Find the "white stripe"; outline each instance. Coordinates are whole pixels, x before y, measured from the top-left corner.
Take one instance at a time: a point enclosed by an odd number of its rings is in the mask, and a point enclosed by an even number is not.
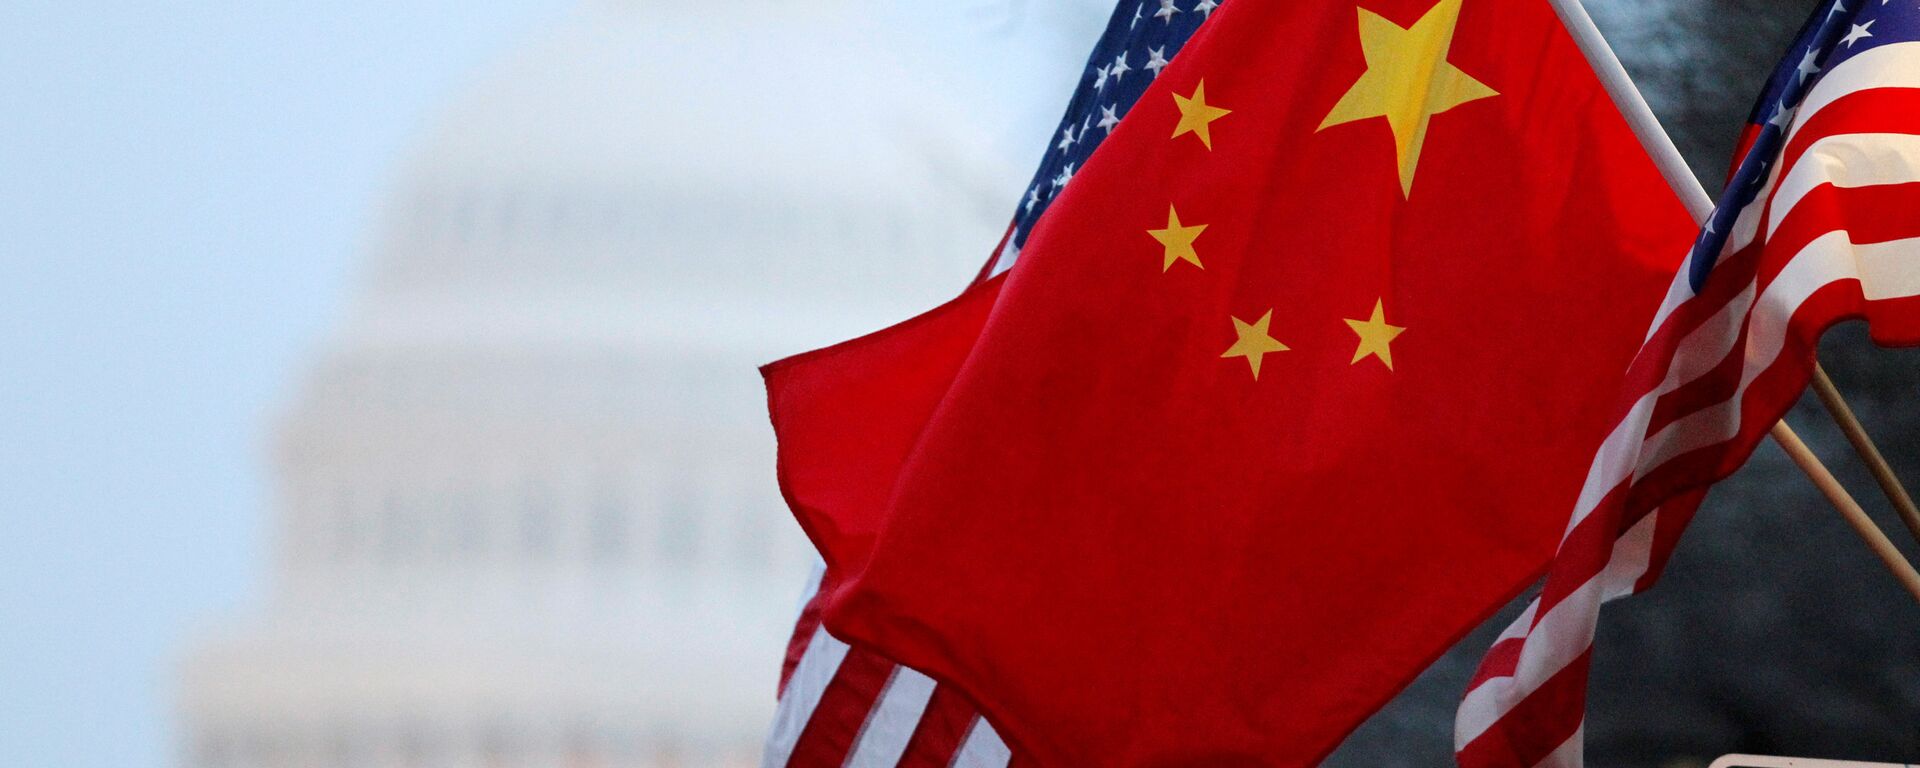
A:
[[[1731,352],[1742,320],[1751,304],[1754,289],[1750,286],[1677,343],[1677,352],[1661,384],[1640,397],[1603,442],[1596,455],[1563,537],[1570,534],[1620,482],[1628,478],[1640,464],[1646,432],[1657,399],[1708,373]]]
[[[1655,516],[1650,514],[1614,542],[1608,567],[1559,601],[1528,632],[1513,676],[1486,680],[1464,696],[1455,721],[1455,748],[1460,750],[1482,734],[1524,698],[1583,653],[1591,644],[1600,604],[1609,597],[1628,591],[1649,560]],[[1620,580],[1631,573],[1632,578],[1624,580],[1627,590],[1620,590]]]
[[[1457,712],[1455,727],[1455,749],[1460,750],[1482,735],[1517,704],[1590,646],[1598,611],[1601,579],[1596,576],[1565,597],[1532,628],[1523,644],[1518,666],[1512,676],[1488,679],[1464,696]]]
[[[1812,293],[1835,281],[1859,277],[1864,267],[1872,270],[1874,300],[1920,295],[1920,275],[1910,274],[1920,254],[1920,238],[1865,246],[1852,245],[1845,231],[1835,231],[1813,241],[1791,259],[1755,305],[1745,354],[1746,360],[1738,390],[1726,401],[1678,419],[1649,440],[1644,465],[1650,469],[1685,453],[1733,438],[1740,428],[1742,400],[1751,383],[1777,359],[1784,346],[1793,314]]]
[[[1754,301],[1757,285],[1751,282],[1712,315],[1678,341],[1665,378],[1647,397],[1655,399],[1667,395],[1711,373],[1733,350]]]
[[[823,580],[825,568],[824,561],[816,557],[805,585],[795,608],[796,623],[799,615],[804,612],[805,608],[817,594]]]
[[[1643,344],[1654,336],[1667,321],[1671,314],[1687,301],[1695,296],[1688,276],[1691,272],[1693,259],[1690,254],[1679,267],[1659,308],[1643,339]]]
[[[1758,286],[1750,281],[1738,295],[1676,348],[1671,371],[1682,375],[1672,376],[1649,396],[1653,401],[1675,391],[1681,386],[1705,376],[1733,355],[1742,354],[1733,347],[1738,342],[1741,329],[1752,321],[1752,311]],[[1631,480],[1637,482],[1667,459],[1647,447],[1659,441],[1657,437],[1644,439],[1636,449],[1637,459]],[[1647,423],[1642,422],[1639,435],[1646,435]],[[1673,426],[1669,424],[1660,434],[1665,434]],[[1688,417],[1682,416],[1676,423]]]
[[[1540,598],[1534,597],[1519,616],[1515,618],[1494,642],[1496,644],[1511,639],[1522,637],[1527,633],[1540,606]]]
[[[1920,238],[1865,245],[1851,245],[1865,300],[1876,301],[1920,295]]]
[[[1590,468],[1567,528],[1563,533],[1562,544],[1596,507],[1601,500],[1624,480],[1637,458],[1642,436],[1651,418],[1652,407],[1659,389],[1640,397],[1603,441]]]
[[[1000,275],[1010,269],[1019,258],[1022,249],[1013,241],[1020,235],[1016,229],[1009,237],[1007,242],[989,272],[989,277]]]
[[[1640,399],[1602,445],[1567,530],[1567,536],[1595,509],[1601,500],[1624,480],[1628,467],[1653,467],[1680,453],[1662,447],[1689,441],[1700,430],[1681,430],[1681,425],[1707,419],[1727,404],[1706,409],[1675,422],[1654,439],[1643,443],[1633,438],[1644,434],[1656,399],[1699,377],[1733,352],[1730,345],[1743,318],[1756,325],[1748,340],[1748,366],[1754,365],[1753,349],[1772,350],[1765,358],[1769,365],[1784,344],[1785,322],[1764,323],[1765,310],[1747,316],[1752,295],[1750,288],[1680,342],[1675,360],[1662,384]],[[1632,583],[1646,569],[1654,517],[1650,515],[1616,543],[1605,571],[1586,582],[1551,609],[1529,633],[1513,677],[1488,680],[1464,697],[1456,723],[1456,747],[1463,747],[1479,736],[1507,711],[1589,647],[1599,605],[1605,598],[1630,592]],[[1793,296],[1786,288],[1805,281],[1820,265],[1795,259],[1770,286],[1762,301],[1780,302]],[[1785,318],[1814,290],[1810,286],[1786,309]],[[1743,371],[1742,392],[1753,374]],[[1724,441],[1729,434],[1692,447]]]
[[[935,689],[935,682],[925,675],[903,666],[897,666],[866,722],[855,746],[844,765],[848,768],[891,768],[899,763]]]
[[[1582,768],[1583,764],[1584,720],[1572,736],[1540,762],[1536,764],[1534,768]]]
[[[1470,744],[1547,679],[1591,646],[1603,585],[1607,594],[1631,592],[1630,574],[1645,574],[1655,517],[1651,515],[1616,543],[1606,569],[1546,612],[1526,636],[1514,677],[1490,679],[1463,698],[1456,723],[1456,750]],[[1837,99],[1863,88],[1920,84],[1920,43],[1886,46],[1860,55],[1827,73],[1797,114],[1795,130]],[[1568,527],[1569,535],[1644,454],[1644,430],[1654,399],[1680,378],[1672,371],[1662,386],[1638,399],[1600,448]],[[1771,350],[1760,369],[1777,358],[1791,314],[1813,289],[1807,288],[1798,301],[1788,302],[1777,328],[1765,318],[1754,318],[1754,332],[1749,339],[1748,371],[1755,371],[1752,350]],[[1920,276],[1897,276],[1909,255],[1898,247],[1872,259],[1883,297],[1910,292],[1905,287],[1920,282]],[[1545,758],[1536,768],[1580,768],[1583,723],[1575,735]],[[1737,220],[1728,242],[1730,252],[1745,248],[1758,236],[1759,206],[1750,206]],[[1691,294],[1680,291],[1686,272],[1677,276],[1648,333],[1648,339]],[[1777,280],[1761,298],[1759,315],[1781,306],[1781,300],[1792,298],[1791,288],[1780,292]],[[1725,354],[1703,354],[1691,338],[1675,349],[1678,357],[1717,363]],[[1866,271],[1868,259],[1855,253],[1857,274]],[[1771,172],[1768,186],[1778,183],[1780,168]],[[1743,371],[1742,393],[1752,377]],[[1687,364],[1683,358],[1673,362],[1675,369]],[[1815,271],[1815,267],[1800,267],[1799,272]],[[1766,189],[1758,200],[1770,199]]]
[[[982,718],[976,717],[951,764],[951,768],[1006,768],[1011,758],[1010,750],[990,725]]]
[[[1650,565],[1654,537],[1657,527],[1660,510],[1656,508],[1617,539],[1609,560],[1601,575],[1604,588],[1602,602],[1609,601],[1632,594],[1639,579],[1645,575]]]
[[[1855,188],[1920,181],[1920,136],[1906,134],[1860,133],[1828,136],[1814,143],[1794,165],[1780,184],[1772,203],[1768,224],[1768,236],[1772,237],[1788,214],[1809,194],[1822,185],[1829,184],[1842,188]]]
[[[847,645],[827,634],[824,628],[818,628],[815,632],[788,682],[785,692],[780,698],[762,762],[763,768],[781,768],[787,764],[802,732],[849,649]]]
[[[1668,458],[1729,439],[1738,432],[1741,398],[1754,380],[1780,356],[1794,312],[1819,287],[1869,271],[1877,278],[1876,299],[1920,295],[1920,271],[1911,267],[1920,261],[1920,238],[1867,246],[1853,246],[1845,232],[1835,232],[1810,244],[1788,264],[1760,298],[1751,317],[1745,366],[1737,393],[1732,399],[1675,422],[1648,443],[1649,467],[1658,466]],[[1605,570],[1550,609],[1527,636],[1513,677],[1490,679],[1464,697],[1456,722],[1456,749],[1464,748],[1519,702],[1590,647],[1600,602],[1629,593],[1648,566],[1656,516],[1650,515],[1617,541]],[[1555,768],[1578,768],[1577,747],[1574,762],[1544,763]]]
[[[1789,261],[1761,296],[1748,320],[1750,327],[1741,379],[1733,397],[1677,420],[1649,439],[1643,466],[1649,471],[1682,454],[1722,442],[1735,436],[1740,425],[1741,403],[1747,388],[1756,377],[1774,363],[1784,346],[1792,314],[1816,290],[1836,280],[1851,276],[1842,260],[1835,258],[1834,240],[1845,242],[1846,232],[1834,232],[1815,240]]]
[[[1829,71],[1816,83],[1799,109],[1790,132],[1796,132],[1818,113],[1838,100],[1859,91],[1890,87],[1920,87],[1920,41],[1878,47],[1844,61]]]

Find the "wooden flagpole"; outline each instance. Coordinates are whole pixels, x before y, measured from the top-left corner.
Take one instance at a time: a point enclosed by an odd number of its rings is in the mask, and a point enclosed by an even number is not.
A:
[[[1697,223],[1703,226],[1713,211],[1714,202],[1694,174],[1579,0],[1549,0],[1641,143]],[[1920,602],[1920,575],[1818,458],[1784,421],[1776,423],[1769,433],[1915,599]],[[1825,403],[1828,394],[1845,410],[1844,402],[1821,371],[1816,368],[1816,388]],[[1898,480],[1887,467],[1883,488],[1899,488]],[[1862,428],[1858,438],[1871,448],[1872,444]],[[1883,458],[1875,469],[1876,478],[1885,464]],[[1845,422],[1834,410],[1836,421]],[[1889,489],[1890,499],[1897,494]],[[1903,489],[1896,495],[1905,498]]]
[[[1789,456],[1814,483],[1842,515],[1848,523],[1916,601],[1920,601],[1920,574],[1810,450],[1785,422],[1781,421],[1774,425],[1771,435],[1786,451]]]
[[[1820,400],[1839,425],[1856,452],[1866,463],[1885,494],[1916,541],[1920,541],[1920,510],[1862,425],[1843,398],[1823,367],[1816,364],[1814,371],[1813,388]]]

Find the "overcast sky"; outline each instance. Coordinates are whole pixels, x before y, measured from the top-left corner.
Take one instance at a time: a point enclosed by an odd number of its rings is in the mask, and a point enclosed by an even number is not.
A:
[[[322,334],[339,319],[366,233],[402,154],[442,101],[477,68],[532,29],[569,11],[567,0],[348,0],[301,4],[203,0],[151,3],[14,0],[0,5],[0,516],[0,763],[73,768],[148,768],[169,764],[171,661],[194,629],[245,604],[261,581],[267,508],[264,452],[271,420]],[[1036,125],[1032,152],[1036,157],[1076,72],[1026,76],[1034,63],[1059,56],[1064,36],[1040,24],[1099,26],[1101,13],[1059,15],[1058,4],[1027,2],[1026,18],[990,0],[947,11],[890,11],[936,41],[931,54],[973,74],[972,98],[1002,99]],[[1034,117],[1035,92],[1046,92],[1047,117]]]
[[[522,29],[561,12],[558,0],[272,3],[196,0],[156,3],[13,0],[0,6],[0,436],[0,585],[0,761],[12,765],[142,768],[167,764],[168,663],[191,627],[240,604],[260,574],[265,426],[305,351],[337,313],[360,239],[398,153],[441,95]]]

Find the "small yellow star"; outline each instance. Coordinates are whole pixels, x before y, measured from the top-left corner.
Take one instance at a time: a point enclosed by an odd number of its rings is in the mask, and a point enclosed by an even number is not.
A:
[[[1247,359],[1254,379],[1258,380],[1264,355],[1269,353],[1288,351],[1288,347],[1270,336],[1269,331],[1272,309],[1255,322],[1250,324],[1231,316],[1237,337],[1236,342],[1220,357],[1224,358],[1243,357]]]
[[[1146,232],[1164,246],[1163,274],[1177,261],[1186,261],[1198,268],[1204,269],[1193,245],[1194,241],[1204,232],[1208,225],[1183,225],[1174,207],[1170,205],[1166,229],[1151,229]]]
[[[1194,133],[1208,150],[1211,150],[1210,123],[1231,113],[1231,110],[1209,105],[1205,101],[1204,79],[1197,84],[1193,96],[1183,97],[1176,93],[1172,94],[1181,113],[1180,119],[1171,138],[1177,138],[1187,133]]]
[[[1377,300],[1371,316],[1368,320],[1360,320],[1348,319],[1344,320],[1359,337],[1359,344],[1353,357],[1351,363],[1356,364],[1370,356],[1379,358],[1389,370],[1394,370],[1390,343],[1406,329],[1388,324],[1384,321],[1383,301]]]
[[[1359,8],[1359,34],[1367,69],[1329,113],[1318,130],[1323,130],[1341,124],[1378,117],[1386,118],[1393,133],[1403,195],[1409,196],[1431,119],[1464,103],[1499,95],[1496,91],[1460,70],[1447,60],[1463,0],[1440,0],[1410,28],[1403,28],[1374,12]]]

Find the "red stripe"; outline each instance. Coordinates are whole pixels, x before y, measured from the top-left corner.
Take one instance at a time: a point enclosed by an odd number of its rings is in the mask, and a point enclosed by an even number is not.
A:
[[[1833,324],[1862,310],[1858,281],[1842,280],[1815,291],[1793,314],[1781,355],[1754,380],[1742,399],[1743,423],[1734,439],[1693,451],[1662,464],[1628,489],[1623,509],[1614,508],[1611,493],[1566,540],[1552,568],[1535,620],[1536,624],[1569,591],[1585,583],[1604,568],[1613,547],[1612,540],[1598,539],[1578,529],[1591,523],[1595,529],[1605,529],[1608,516],[1619,515],[1617,531],[1665,503],[1675,519],[1657,522],[1648,571],[1635,586],[1649,585],[1668,559],[1686,521],[1703,497],[1707,486],[1742,465],[1768,429],[1797,400],[1811,374],[1812,350],[1820,334]],[[1461,768],[1493,767],[1526,768],[1535,764],[1572,734],[1582,720],[1586,667],[1592,637],[1579,639],[1589,646],[1575,662],[1558,671],[1458,754]],[[1514,668],[1519,651],[1508,649],[1486,663]],[[1467,690],[1477,688],[1491,676],[1483,672]]]
[[[1852,93],[1837,99],[1805,122],[1783,150],[1781,160],[1782,172],[1790,171],[1812,144],[1828,136],[1862,133],[1914,134],[1920,123],[1920,88],[1873,88]]]
[[[824,604],[824,591],[817,588],[802,608],[788,644],[779,680],[778,695],[783,696],[794,671],[803,657],[821,621],[821,614]]]
[[[1623,382],[1623,392],[1631,396],[1620,403],[1615,423],[1625,418],[1627,412],[1640,397],[1660,386],[1676,360],[1674,351],[1687,336],[1703,326],[1744,290],[1760,258],[1760,248],[1749,248],[1731,255],[1715,267],[1714,276],[1700,293],[1682,302],[1649,337],[1635,357]]]
[[[1460,768],[1532,768],[1575,733],[1584,717],[1584,702],[1591,651],[1590,647],[1537,689],[1530,693],[1477,738],[1459,750],[1456,755]]]
[[[1724,267],[1745,266],[1757,253],[1759,264],[1756,292],[1763,291],[1808,243],[1839,228],[1858,228],[1849,234],[1855,243],[1871,243],[1920,237],[1920,220],[1907,213],[1920,208],[1920,183],[1842,189],[1827,184],[1817,188],[1792,210],[1773,239],[1764,246],[1745,249]],[[1651,436],[1683,417],[1725,402],[1737,389],[1744,370],[1744,349],[1749,325],[1743,322],[1740,338],[1729,356],[1709,373],[1660,398],[1646,431]],[[1724,280],[1721,291],[1736,286],[1737,280]]]
[[[1756,298],[1808,242],[1833,230],[1824,212],[1835,206],[1869,212],[1875,220],[1904,222],[1897,225],[1876,222],[1863,228],[1864,238],[1920,236],[1920,225],[1903,213],[1920,207],[1920,184],[1846,189],[1824,186],[1811,193],[1803,205],[1797,206],[1771,243],[1742,250],[1721,267],[1739,269],[1718,286],[1709,285],[1709,291],[1728,291],[1742,287],[1741,279],[1755,280]],[[1652,436],[1679,419],[1726,401],[1737,389],[1744,367],[1744,348],[1752,311],[1742,321],[1740,335],[1727,358],[1705,375],[1667,395],[1657,404],[1647,431]],[[1739,273],[1757,265],[1752,277]]]
[[[1717,469],[1726,462],[1734,443],[1729,439],[1707,445],[1670,457],[1647,472],[1634,487],[1625,505],[1630,509],[1654,509],[1674,496],[1698,486],[1704,478],[1719,478]]]
[[[910,738],[897,768],[946,768],[951,764],[960,745],[978,716],[976,707],[961,694],[950,686],[940,684],[935,689],[914,732]]]
[[[1920,220],[1907,213],[1920,208],[1920,183],[1854,188],[1819,186],[1795,207],[1772,241],[1762,248],[1747,249],[1762,252],[1759,282],[1761,291],[1771,283],[1807,244],[1841,226],[1850,229],[1849,237],[1856,243],[1872,243],[1920,237]],[[1706,377],[1662,398],[1647,432],[1654,434],[1675,420],[1721,403],[1732,396],[1743,373],[1746,329],[1743,325],[1741,344],[1734,347],[1734,353]],[[1806,322],[1797,310],[1792,326]]]
[[[1523,648],[1526,642],[1526,635],[1504,639],[1497,642],[1487,651],[1474,675],[1465,688],[1468,693],[1478,688],[1486,682],[1493,679],[1511,677],[1516,669]]]
[[[859,734],[895,669],[894,663],[871,651],[855,647],[848,652],[802,731],[787,764],[788,768],[840,768],[848,757]]]
[[[1903,297],[1900,298],[1866,301],[1866,309],[1870,324],[1870,335],[1875,342],[1883,346],[1920,346],[1920,297]]]
[[[1824,184],[1809,192],[1787,215],[1765,246],[1767,252],[1759,274],[1762,286],[1768,285],[1800,251],[1815,240],[1837,230],[1846,230],[1850,241],[1856,244],[1881,243],[1920,237],[1920,218],[1912,214],[1920,208],[1920,182],[1847,188]]]
[[[1601,574],[1610,562],[1615,543],[1639,518],[1621,521],[1621,506],[1630,491],[1630,485],[1623,481],[1598,502],[1595,507],[1563,540],[1544,585],[1527,635],[1498,642],[1489,651],[1466,688],[1469,693],[1492,679],[1512,676],[1534,628],[1570,594]]]
[[[1751,325],[1751,312],[1738,318],[1739,325],[1734,341],[1721,361],[1705,373],[1657,399],[1646,430],[1646,435],[1657,435],[1670,424],[1706,408],[1725,402],[1734,396],[1738,390],[1746,360],[1744,353]]]
[[[1854,279],[1843,279],[1828,284],[1812,292],[1793,313],[1788,323],[1786,341],[1774,362],[1757,376],[1744,395],[1741,409],[1743,421],[1738,435],[1729,442],[1728,455],[1709,482],[1719,481],[1739,468],[1776,422],[1783,418],[1805,391],[1811,378],[1818,341],[1827,329],[1843,321],[1864,317],[1865,305],[1859,282]],[[1683,489],[1675,489],[1669,496],[1678,495]]]
[[[1738,412],[1739,422],[1731,439],[1661,461],[1661,465],[1645,471],[1627,504],[1631,511],[1650,509],[1679,494],[1726,477],[1741,466],[1766,433],[1802,393],[1811,374],[1814,350],[1821,332],[1841,320],[1865,316],[1866,309],[1857,279],[1845,278],[1818,288],[1792,312],[1780,352],[1768,367],[1757,374],[1742,398]],[[1724,403],[1726,398],[1702,398],[1690,404],[1695,411]],[[1745,362],[1744,345],[1732,357]],[[1743,371],[1731,376],[1745,376]]]
[[[1859,316],[1862,308],[1858,281],[1849,279],[1833,282],[1813,292],[1799,307],[1789,320],[1787,337],[1776,360],[1757,375],[1740,402],[1740,422],[1731,438],[1672,458],[1644,474],[1627,500],[1629,511],[1650,509],[1670,499],[1720,480],[1740,468],[1767,433],[1802,394],[1811,376],[1814,346],[1823,330],[1842,320]]]
[[[1768,242],[1768,249],[1778,256],[1769,260],[1774,272],[1805,245],[1835,229],[1847,229],[1851,241],[1857,244],[1882,243],[1920,236],[1920,221],[1913,214],[1920,201],[1920,182],[1853,187],[1843,187],[1825,184],[1815,188],[1787,215]]]
[[[1727,173],[1727,180],[1729,184],[1737,174],[1745,159],[1757,143],[1766,126],[1761,124],[1748,124],[1742,132],[1735,151],[1731,156],[1731,163]]]
[[[1616,508],[1622,504],[1630,486],[1625,479],[1596,504],[1594,509],[1562,542],[1545,583],[1534,618],[1535,625],[1567,596],[1604,570],[1610,560],[1614,541],[1640,519],[1637,514],[1623,520]],[[1761,249],[1753,248],[1738,253],[1715,270],[1723,279],[1712,281],[1703,292],[1678,306],[1644,346],[1634,362],[1625,391],[1637,394],[1623,406],[1623,411],[1642,394],[1655,388],[1664,379],[1676,357],[1670,350],[1740,293],[1744,285],[1737,279],[1754,266]],[[1472,691],[1491,679],[1512,676],[1527,638],[1523,637],[1500,641],[1489,652],[1466,689]],[[1739,359],[1737,344],[1732,359]]]
[[[1540,598],[1540,607],[1535,616],[1536,625],[1572,592],[1580,588],[1605,569],[1611,557],[1615,541],[1638,520],[1622,518],[1622,505],[1629,492],[1629,484],[1623,481],[1609,492],[1595,507],[1563,540],[1560,551],[1553,562]]]
[[[1810,376],[1813,351],[1825,330],[1843,319],[1873,315],[1877,342],[1920,344],[1920,299],[1867,303],[1857,280],[1842,279],[1817,289],[1792,311],[1780,355],[1759,373],[1741,397],[1737,428],[1732,438],[1667,460],[1630,486],[1622,502],[1612,493],[1564,540],[1541,598],[1535,624],[1568,593],[1605,569],[1616,539],[1594,535],[1596,531],[1621,531],[1639,516],[1659,508],[1647,572],[1635,583],[1636,590],[1649,587],[1661,572],[1709,484],[1725,477],[1745,462],[1764,435],[1802,393]],[[1756,274],[1731,280],[1718,273],[1708,287],[1738,291],[1752,278],[1759,289],[1771,282],[1807,242],[1844,227],[1856,243],[1884,242],[1918,235],[1906,213],[1920,204],[1920,185],[1893,185],[1846,190],[1826,185],[1796,204],[1770,245],[1746,250],[1759,254]],[[1582,722],[1591,636],[1577,659],[1551,676],[1456,755],[1461,768],[1530,768],[1572,736]],[[1888,122],[1910,126],[1920,121],[1920,90],[1883,91],[1848,96],[1812,120],[1789,149],[1789,165],[1823,134],[1845,132],[1908,132],[1874,124],[1892,110],[1905,110]],[[1752,314],[1748,314],[1733,352],[1699,381],[1687,385],[1656,402],[1649,434],[1690,413],[1724,402],[1738,391]],[[1676,342],[1725,303],[1707,302],[1704,294],[1683,304],[1643,348],[1634,363],[1629,393],[1645,393],[1657,384],[1680,354]],[[1487,679],[1513,674],[1528,638],[1499,642],[1490,650],[1469,690],[1480,687]]]
[[[1634,591],[1639,592],[1650,588],[1659,578],[1677,545],[1679,539],[1707,493],[1704,487],[1664,502],[1658,508],[1654,534],[1647,571],[1635,582]]]

